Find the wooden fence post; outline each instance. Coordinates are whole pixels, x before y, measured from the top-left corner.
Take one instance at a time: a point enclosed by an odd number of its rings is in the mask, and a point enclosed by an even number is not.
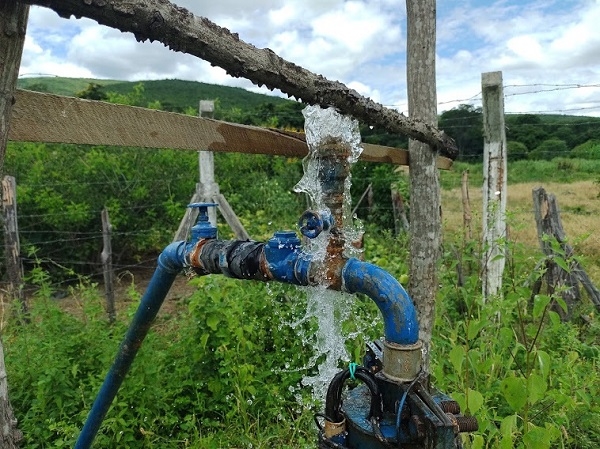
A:
[[[483,239],[485,249],[483,263],[482,290],[484,301],[493,296],[501,295],[502,278],[505,264],[506,212],[507,188],[507,170],[505,126],[504,115],[504,102],[502,80],[502,72],[482,73],[484,140],[484,173],[483,196]]]
[[[564,320],[570,319],[573,309],[580,300],[580,294],[578,284],[580,282],[596,307],[600,312],[600,291],[596,288],[583,268],[577,260],[573,258],[574,250],[567,242],[562,224],[556,198],[553,194],[548,195],[543,187],[536,187],[532,192],[534,207],[534,211],[540,246],[546,257],[546,268],[545,277],[551,294],[557,289],[563,289],[560,293],[567,306],[567,311],[554,307]],[[561,248],[557,250],[552,244],[552,239],[556,240]],[[568,264],[568,270],[564,269],[564,264]]]
[[[1,1],[0,6],[0,53],[2,60],[0,64],[0,173],[3,173],[5,149],[8,139],[9,127],[14,101],[14,96],[25,38],[29,10],[29,6],[20,1]],[[0,447],[4,449],[15,449],[19,447],[19,443],[22,438],[22,434],[17,427],[17,422],[9,400],[7,374],[5,367],[3,347],[0,338]],[[10,249],[7,247],[5,252],[14,254],[15,248]],[[16,255],[20,254],[17,246]]]
[[[101,253],[101,258],[103,266],[104,282],[105,286],[106,306],[109,322],[113,324],[116,318],[115,303],[114,278],[114,273],[112,263],[112,246],[111,237],[112,227],[110,223],[109,214],[107,208],[103,208],[101,215],[102,221],[103,245],[103,249]]]
[[[462,196],[463,213],[463,217],[464,237],[466,241],[472,241],[472,229],[471,225],[472,217],[470,202],[469,192],[468,187],[468,169],[462,172],[461,190]]]
[[[2,201],[4,224],[5,257],[9,286],[9,295],[12,299],[16,299],[21,303],[22,311],[27,313],[27,305],[23,293],[23,267],[20,252],[20,244],[18,228],[16,190],[16,182],[14,177],[10,176],[5,176],[2,180]]]

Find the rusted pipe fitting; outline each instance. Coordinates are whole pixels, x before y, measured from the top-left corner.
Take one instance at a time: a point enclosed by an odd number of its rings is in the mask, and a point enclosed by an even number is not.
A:
[[[414,380],[418,375],[421,369],[422,355],[422,342],[420,340],[413,344],[405,345],[384,341],[383,356],[383,374],[389,379],[396,382],[408,382]]]
[[[346,431],[346,418],[340,422],[335,423],[325,419],[324,434],[327,439],[331,439],[331,438],[341,434]]]

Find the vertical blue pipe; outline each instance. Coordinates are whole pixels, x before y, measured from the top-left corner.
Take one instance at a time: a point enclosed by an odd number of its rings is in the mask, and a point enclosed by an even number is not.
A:
[[[177,242],[168,246],[159,257],[158,264],[125,337],[119,349],[117,356],[102,385],[82,430],[74,447],[76,449],[86,449],[90,448],[104,418],[147,333],[178,273],[183,267],[186,242]]]
[[[416,309],[411,299],[400,283],[386,271],[374,265],[351,258],[344,266],[342,273],[345,289],[351,293],[362,293],[374,300],[383,315],[384,325],[384,333],[386,341],[403,345],[410,345],[418,342],[419,329]]]

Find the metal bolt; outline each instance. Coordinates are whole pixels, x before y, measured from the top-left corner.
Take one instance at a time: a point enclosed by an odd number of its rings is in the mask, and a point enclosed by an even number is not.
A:
[[[455,417],[459,428],[459,432],[473,432],[478,430],[478,422],[475,416],[462,416],[463,415]]]
[[[446,413],[459,414],[460,412],[460,405],[455,401],[451,400],[447,400],[445,401],[441,401],[439,405],[440,405],[441,409]]]

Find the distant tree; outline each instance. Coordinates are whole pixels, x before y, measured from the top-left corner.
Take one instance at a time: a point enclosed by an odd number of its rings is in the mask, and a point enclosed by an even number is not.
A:
[[[39,92],[50,92],[50,90],[47,84],[39,82],[35,82],[27,86],[27,90]]]
[[[600,159],[600,140],[593,139],[587,141],[584,143],[577,146],[570,151],[570,156],[574,158],[591,159]]]
[[[521,142],[513,141],[507,141],[507,153],[508,161],[512,161],[524,159],[527,159],[529,151],[526,145]]]
[[[99,84],[95,83],[89,83],[86,89],[76,93],[76,96],[80,98],[92,100],[100,100],[100,101],[108,99],[107,93],[103,91],[103,86]]]
[[[537,147],[529,153],[528,158],[534,160],[550,160],[554,158],[564,156],[568,156],[569,150],[565,142],[561,140],[557,139],[549,139],[544,141]]]
[[[506,135],[508,141],[517,141],[525,144],[530,151],[538,147],[544,140],[548,139],[548,135],[539,116],[530,114],[524,114],[520,115],[510,115],[506,116]]]
[[[470,160],[483,154],[483,116],[481,107],[477,107],[467,104],[462,104],[448,111],[444,111],[439,118],[439,128],[443,130],[454,139],[457,144],[459,151],[459,158],[465,160]]]
[[[114,103],[133,106],[139,106],[144,107],[148,105],[145,102],[145,91],[144,84],[140,82],[139,84],[134,85],[132,91],[125,94],[114,92],[107,92],[107,101]]]

